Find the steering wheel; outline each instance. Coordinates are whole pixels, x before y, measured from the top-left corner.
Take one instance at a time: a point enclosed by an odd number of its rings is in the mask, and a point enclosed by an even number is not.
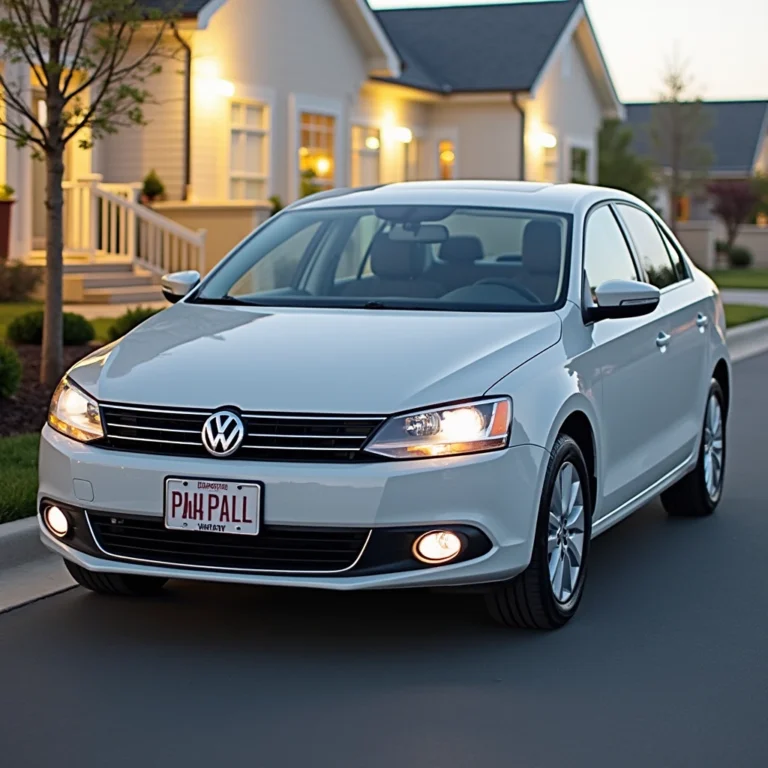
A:
[[[475,283],[475,285],[496,285],[504,287],[517,293],[524,298],[535,304],[540,305],[544,303],[539,297],[530,290],[510,279],[500,278],[485,278]]]

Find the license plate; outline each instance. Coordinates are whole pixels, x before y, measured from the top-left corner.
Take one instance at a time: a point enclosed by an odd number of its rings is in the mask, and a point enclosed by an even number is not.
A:
[[[166,480],[165,499],[165,528],[176,530],[252,535],[259,534],[261,498],[261,486],[257,484],[215,480],[181,479],[170,478]]]

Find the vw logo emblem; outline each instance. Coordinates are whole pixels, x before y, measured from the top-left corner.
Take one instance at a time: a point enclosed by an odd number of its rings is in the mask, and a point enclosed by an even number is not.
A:
[[[230,411],[219,411],[208,418],[203,426],[202,435],[202,442],[207,451],[212,455],[219,458],[225,458],[236,452],[240,447],[245,437],[245,428],[240,416]]]

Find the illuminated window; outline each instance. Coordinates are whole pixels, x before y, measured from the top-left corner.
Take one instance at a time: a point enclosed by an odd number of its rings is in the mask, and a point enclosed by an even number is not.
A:
[[[558,145],[553,146],[542,146],[542,163],[543,181],[549,183],[558,183]]]
[[[455,178],[455,160],[456,162],[455,146],[453,142],[448,140],[439,141],[438,149],[439,157],[439,178],[443,180],[451,180]]]
[[[676,220],[680,222],[687,222],[690,218],[690,214],[691,202],[689,197],[684,196],[678,198],[676,206]]]
[[[263,200],[267,198],[267,186],[269,171],[269,144],[267,108],[264,104],[242,101],[232,101],[230,109],[230,200]]]
[[[335,168],[335,142],[336,118],[328,115],[315,114],[302,112],[300,122],[300,129],[301,140],[299,152],[299,167],[302,178],[302,188],[305,193],[330,189],[334,187]]]
[[[369,186],[379,184],[379,179],[381,135],[378,129],[359,126],[352,126],[351,183],[353,187]]]

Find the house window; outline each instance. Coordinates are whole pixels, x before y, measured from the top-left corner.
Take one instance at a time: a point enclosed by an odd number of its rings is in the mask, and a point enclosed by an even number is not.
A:
[[[358,126],[352,126],[351,181],[352,187],[370,186],[378,184],[379,180],[380,152],[381,138],[379,129]]]
[[[302,184],[302,196],[312,192],[330,189],[334,188],[335,168],[335,142],[336,118],[329,115],[317,114],[302,112],[300,119],[300,129],[301,141],[299,151],[299,167]]]
[[[570,154],[571,182],[585,184],[589,183],[589,150],[582,147],[571,147]]]
[[[419,180],[419,167],[422,144],[421,140],[414,137],[409,143],[402,144],[404,148],[405,174],[405,181]]]
[[[443,180],[451,180],[455,178],[455,169],[456,155],[454,142],[447,140],[439,141],[438,149],[439,171],[439,178]]]
[[[558,148],[556,144],[555,146],[546,146],[542,148],[542,159],[543,181],[549,183],[558,183]]]
[[[262,200],[268,198],[267,190],[269,159],[269,140],[267,107],[259,103],[243,101],[232,101],[230,108],[230,182],[229,187],[230,200]]]

